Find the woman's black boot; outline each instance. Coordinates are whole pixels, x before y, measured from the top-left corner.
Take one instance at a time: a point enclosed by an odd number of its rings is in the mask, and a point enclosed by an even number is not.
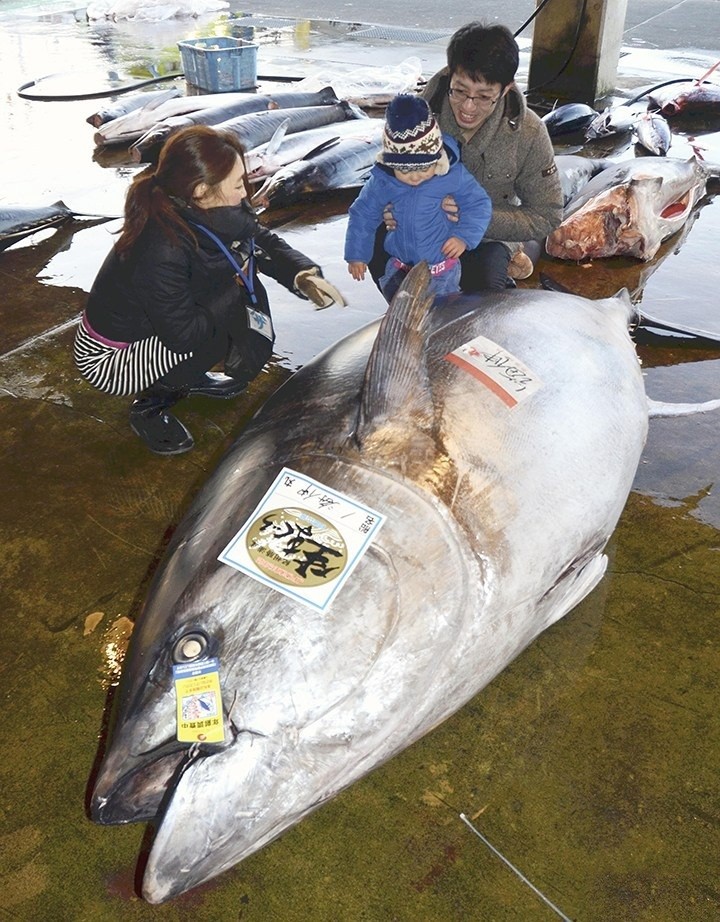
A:
[[[186,395],[199,395],[216,398],[228,399],[237,396],[247,389],[247,381],[216,372],[206,372],[192,385],[185,389]]]
[[[167,410],[183,396],[182,392],[161,388],[146,391],[135,399],[130,408],[130,427],[155,454],[172,455],[189,451],[194,445],[193,437],[180,420]]]

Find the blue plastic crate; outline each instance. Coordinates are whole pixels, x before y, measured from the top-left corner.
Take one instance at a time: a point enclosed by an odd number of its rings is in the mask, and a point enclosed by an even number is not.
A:
[[[242,39],[230,37],[211,37],[207,38],[190,39],[177,43],[180,52],[183,71],[187,82],[201,89],[211,92],[226,92],[255,88],[257,80],[257,45]]]

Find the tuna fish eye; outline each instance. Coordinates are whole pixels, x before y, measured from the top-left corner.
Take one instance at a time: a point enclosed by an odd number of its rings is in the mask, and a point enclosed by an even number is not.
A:
[[[174,645],[172,653],[172,658],[175,663],[180,664],[196,660],[202,657],[206,650],[208,645],[208,640],[206,636],[198,632],[192,632],[182,636]]]

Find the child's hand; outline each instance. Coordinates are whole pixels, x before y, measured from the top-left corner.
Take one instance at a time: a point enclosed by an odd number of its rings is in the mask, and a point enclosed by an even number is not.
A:
[[[467,246],[465,242],[459,238],[455,237],[450,237],[441,248],[441,251],[446,258],[458,258],[466,250]]]
[[[367,264],[360,262],[348,262],[348,271],[356,281],[364,280],[367,268]]]

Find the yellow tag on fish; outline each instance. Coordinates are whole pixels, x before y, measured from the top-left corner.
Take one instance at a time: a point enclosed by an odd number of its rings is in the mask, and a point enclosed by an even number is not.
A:
[[[177,739],[182,742],[203,743],[215,743],[224,741],[224,731],[218,659],[214,658],[190,663],[173,665],[173,677],[175,686],[177,706]]]

